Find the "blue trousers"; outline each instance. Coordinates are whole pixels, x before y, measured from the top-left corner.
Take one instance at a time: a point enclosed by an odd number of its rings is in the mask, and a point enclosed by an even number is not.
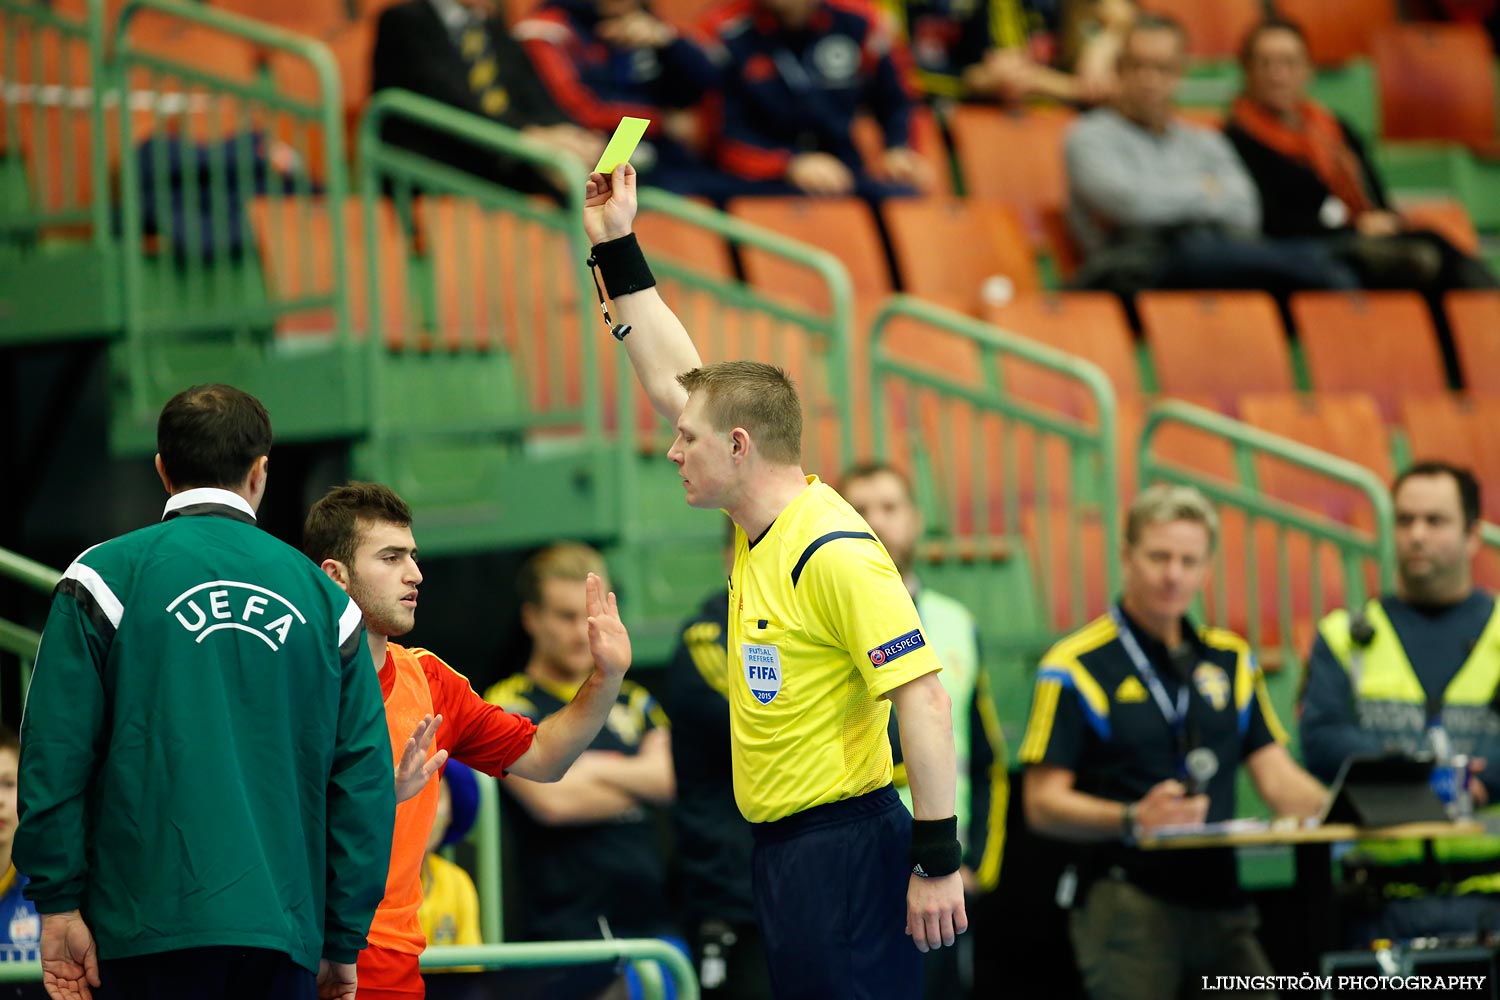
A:
[[[922,956],[905,932],[911,817],[891,785],[863,796],[816,807],[774,823],[756,824],[752,867],[756,917],[762,933],[775,1000],[921,1000],[923,985]]]

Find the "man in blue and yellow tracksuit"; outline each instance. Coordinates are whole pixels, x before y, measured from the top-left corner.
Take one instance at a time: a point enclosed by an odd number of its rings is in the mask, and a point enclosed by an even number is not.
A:
[[[578,126],[607,136],[625,115],[649,120],[644,142],[631,157],[646,183],[682,194],[716,197],[726,190],[721,175],[705,163],[697,152],[703,138],[694,105],[718,83],[719,71],[696,42],[653,14],[642,0],[547,0],[514,26],[512,34],[522,45],[555,104]]]
[[[378,679],[368,655],[360,609],[307,558],[257,527],[255,514],[265,490],[272,427],[260,402],[231,386],[209,385],[186,390],[167,403],[159,420],[157,469],[170,496],[161,522],[92,547],[67,569],[56,590],[33,674],[23,721],[15,860],[42,920],[41,955],[47,985],[63,993],[133,998],[313,1000],[316,975],[326,997],[354,997],[356,959],[384,890],[395,812],[392,756]]]
[[[862,0],[736,0],[712,12],[705,26],[712,37],[709,52],[721,68],[723,89],[719,165],[741,182],[744,194],[795,194],[880,196],[907,193],[926,184],[932,167],[912,149],[910,132],[913,103],[910,61],[887,16]],[[853,140],[853,120],[861,109],[872,113],[884,135],[885,152],[874,172],[867,171]]]
[[[1494,702],[1500,685],[1500,614],[1495,597],[1473,586],[1471,563],[1479,548],[1479,485],[1467,470],[1436,462],[1414,465],[1399,477],[1393,490],[1398,568],[1398,591],[1370,601],[1357,611],[1339,610],[1323,619],[1311,652],[1301,706],[1301,740],[1309,769],[1328,781],[1350,755],[1432,749],[1429,729],[1440,724],[1454,753],[1468,756],[1474,768],[1469,785],[1476,806],[1491,814],[1500,795],[1500,721]],[[1429,848],[1421,841],[1365,843],[1358,848],[1362,879],[1379,894],[1381,904],[1350,928],[1355,942],[1481,932],[1500,926],[1500,836],[1434,840]]]

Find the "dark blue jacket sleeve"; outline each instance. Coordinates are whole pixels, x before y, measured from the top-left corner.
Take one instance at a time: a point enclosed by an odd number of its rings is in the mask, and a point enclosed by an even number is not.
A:
[[[1360,728],[1355,712],[1353,691],[1348,673],[1320,634],[1315,641],[1308,659],[1306,679],[1300,703],[1300,732],[1303,755],[1308,771],[1325,783],[1333,780],[1344,760],[1354,754],[1378,753],[1382,749],[1379,737]]]

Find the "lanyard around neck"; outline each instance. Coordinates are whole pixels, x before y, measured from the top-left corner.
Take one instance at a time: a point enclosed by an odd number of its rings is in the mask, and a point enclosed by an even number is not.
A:
[[[1137,640],[1120,606],[1116,604],[1110,608],[1110,615],[1115,625],[1122,645],[1136,670],[1144,680],[1164,718],[1176,734],[1180,735],[1183,731],[1189,708],[1188,680],[1184,680],[1178,691],[1175,707],[1169,698],[1157,672]]]

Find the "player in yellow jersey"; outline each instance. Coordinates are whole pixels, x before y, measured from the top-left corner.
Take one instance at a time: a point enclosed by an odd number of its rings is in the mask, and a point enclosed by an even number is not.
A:
[[[677,465],[690,506],[723,509],[737,525],[729,595],[727,663],[734,789],[740,810],[754,825],[753,881],[756,908],[777,1000],[895,1000],[921,996],[921,952],[950,945],[966,927],[955,814],[955,754],[948,696],[937,678],[940,667],[896,566],[864,521],[833,489],[801,469],[802,412],[795,388],[783,370],[748,360],[704,366],[685,329],[654,289],[654,281],[631,231],[636,210],[635,171],[628,164],[590,179],[584,219],[596,264],[622,323],[611,330],[624,344],[653,407],[674,424],[678,435],[667,455]],[[892,786],[892,760],[887,727],[892,704],[898,709],[915,822]]]

